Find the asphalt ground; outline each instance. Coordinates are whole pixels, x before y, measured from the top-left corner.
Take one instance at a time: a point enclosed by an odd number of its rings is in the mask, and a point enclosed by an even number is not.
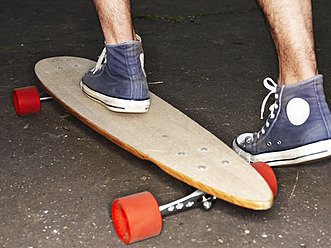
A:
[[[13,0],[0,2],[0,81],[0,131],[1,135],[0,146],[0,246],[13,248],[60,247],[126,247],[116,236],[110,217],[110,205],[115,198],[147,190],[154,194],[160,205],[169,202],[192,192],[192,188],[169,176],[152,163],[141,160],[113,144],[75,118],[54,101],[43,102],[41,114],[18,117],[13,109],[12,92],[14,88],[35,85],[41,89],[33,70],[35,63],[43,58],[64,55],[85,57],[96,60],[103,47],[103,37],[95,11],[91,1],[36,0],[30,1]],[[135,30],[142,36],[145,53],[145,64],[149,82],[163,82],[149,85],[151,90],[199,123],[229,145],[238,134],[248,131],[258,131],[265,122],[259,119],[262,100],[268,92],[262,85],[263,79],[268,76],[277,79],[278,67],[273,44],[261,14],[254,1],[243,0],[163,1],[142,0],[133,2],[132,8]],[[163,221],[163,230],[160,236],[134,244],[129,247],[330,247],[331,158],[317,162],[274,169],[279,185],[279,190],[272,209],[265,211],[252,211],[218,200],[209,212],[197,209],[166,217]],[[326,96],[329,104],[331,99],[330,43],[331,5],[330,0],[313,0],[313,8],[317,58],[320,73],[324,75]]]

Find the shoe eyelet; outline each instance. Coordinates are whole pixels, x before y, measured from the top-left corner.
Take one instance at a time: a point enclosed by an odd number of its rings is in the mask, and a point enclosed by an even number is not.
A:
[[[281,145],[282,143],[281,139],[280,141],[279,139],[277,142],[277,145]]]
[[[269,147],[272,145],[272,142],[268,141],[266,145]]]

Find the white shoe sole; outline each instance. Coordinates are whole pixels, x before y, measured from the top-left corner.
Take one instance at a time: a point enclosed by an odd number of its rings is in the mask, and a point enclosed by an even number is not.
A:
[[[144,100],[128,100],[122,99],[106,96],[95,91],[84,85],[83,82],[80,82],[80,86],[83,92],[86,96],[99,103],[100,103],[108,109],[112,111],[126,113],[146,113],[149,109],[150,103],[150,99]]]
[[[264,154],[253,155],[241,149],[237,144],[235,140],[233,142],[233,149],[242,157],[249,162],[256,162],[261,161],[266,163],[270,166],[274,166],[291,165],[321,159],[326,157],[331,156],[331,140],[327,140],[321,141],[300,147],[283,151],[263,153]]]

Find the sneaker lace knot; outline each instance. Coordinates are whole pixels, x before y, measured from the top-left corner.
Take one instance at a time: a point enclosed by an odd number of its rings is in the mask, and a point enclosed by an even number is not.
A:
[[[272,94],[275,94],[275,103],[272,104],[269,108],[270,114],[266,121],[265,125],[263,126],[259,132],[253,134],[253,136],[248,138],[248,139],[245,141],[249,143],[253,141],[253,137],[255,137],[258,139],[260,138],[261,134],[264,135],[266,131],[266,128],[269,128],[270,126],[269,118],[271,120],[275,118],[276,117],[275,112],[278,108],[278,99],[279,97],[277,93],[276,92],[277,85],[272,79],[268,77],[269,78],[265,78],[263,82],[264,86],[269,90],[269,92],[262,102],[261,111],[261,117],[259,118],[263,119],[263,117],[265,109],[266,104],[269,98]]]
[[[277,85],[270,77],[264,79],[263,83],[265,87],[266,88],[270,91],[264,99],[262,103],[261,110],[261,117],[259,118],[263,119],[263,115],[265,110],[265,106],[269,98],[272,94],[275,94],[276,101],[278,99],[278,94],[276,94],[276,91]],[[275,116],[274,115],[274,110],[279,108],[278,107],[277,102],[275,102],[275,103],[271,105],[269,109],[271,112],[271,116],[272,120]]]

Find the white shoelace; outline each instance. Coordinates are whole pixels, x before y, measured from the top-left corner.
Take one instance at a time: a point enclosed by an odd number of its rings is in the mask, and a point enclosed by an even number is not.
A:
[[[106,46],[102,51],[99,57],[95,67],[92,70],[93,74],[95,74],[103,65],[104,64],[107,62],[106,51]]]
[[[265,110],[265,106],[271,94],[275,94],[275,98],[278,99],[278,94],[276,94],[276,89],[277,85],[270,77],[264,79],[263,83],[265,87],[266,88],[270,91],[266,97],[264,99],[262,103],[261,110],[261,119],[263,119],[263,115]],[[275,103],[271,105],[269,109],[270,110],[272,115],[274,115],[273,111],[279,107]]]
[[[261,117],[259,118],[263,119],[264,112],[265,110],[265,106],[271,94],[275,94],[275,99],[277,100],[279,96],[278,95],[276,92],[276,89],[277,85],[272,79],[268,77],[269,78],[265,78],[263,82],[264,86],[269,90],[269,92],[262,102],[261,111]],[[270,119],[274,119],[275,118],[275,114],[274,111],[278,109],[278,106],[277,101],[269,107],[270,113]],[[258,139],[260,136],[260,134],[261,132],[263,136],[265,133],[265,126],[267,129],[270,125],[270,124],[267,117],[266,123],[258,133],[256,133]]]

